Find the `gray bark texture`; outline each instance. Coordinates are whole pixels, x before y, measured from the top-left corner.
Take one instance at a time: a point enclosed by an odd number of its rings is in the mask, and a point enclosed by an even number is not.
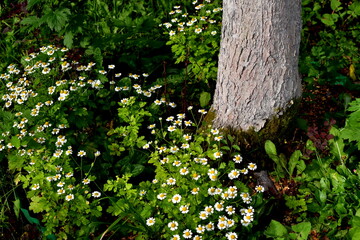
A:
[[[220,128],[230,128],[246,131],[252,128],[257,132],[263,128],[267,120],[282,114],[293,100],[301,97],[301,81],[298,70],[298,59],[300,43],[301,25],[301,0],[223,0],[223,21],[218,68],[218,76],[212,109],[215,113],[214,126]]]

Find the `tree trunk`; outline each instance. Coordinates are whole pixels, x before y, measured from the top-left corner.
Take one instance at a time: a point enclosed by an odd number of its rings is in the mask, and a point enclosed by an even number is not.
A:
[[[253,130],[257,132],[265,126],[266,122],[285,113],[294,100],[301,96],[301,81],[298,71],[298,62],[301,28],[301,0],[223,0],[223,21],[218,70],[218,77],[212,110],[215,114],[213,122],[214,127],[223,128],[229,128],[244,131]]]

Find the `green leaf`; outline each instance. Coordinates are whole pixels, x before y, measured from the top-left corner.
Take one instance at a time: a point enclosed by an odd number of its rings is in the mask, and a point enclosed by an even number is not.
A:
[[[353,11],[354,14],[358,16],[359,14],[360,16],[360,1],[354,1],[349,7],[350,10]]]
[[[305,6],[312,2],[312,0],[303,0],[302,2],[302,6]]]
[[[288,207],[293,210],[294,213],[303,212],[307,210],[307,205],[305,199],[303,198],[298,199],[294,196],[289,196],[285,195],[286,205]]]
[[[300,160],[297,165],[297,174],[301,174],[306,168],[306,165],[304,160]]]
[[[322,190],[325,190],[330,191],[330,183],[328,179],[329,178],[323,177],[320,179],[320,186]]]
[[[350,222],[351,226],[354,227],[360,227],[360,217],[358,216],[353,216]]]
[[[268,140],[266,140],[265,145],[265,150],[267,154],[271,157],[272,156],[277,156],[276,146],[275,145],[272,141]]]
[[[28,31],[30,31],[41,26],[44,22],[43,20],[38,18],[39,17],[33,16],[29,16],[31,17],[24,18],[21,22],[21,24],[25,25],[29,25],[29,27]]]
[[[225,169],[226,167],[226,163],[224,162],[222,162],[218,168],[219,169]]]
[[[327,195],[326,191],[320,190],[318,190],[315,192],[315,196],[318,201],[323,205],[324,205],[327,199]]]
[[[344,203],[340,203],[336,204],[334,208],[335,210],[339,215],[340,216],[346,216],[347,214],[347,210]]]
[[[10,142],[15,148],[19,148],[20,146],[20,139],[18,137],[14,136],[13,136],[10,141]]]
[[[38,219],[31,217],[28,210],[26,209],[21,208],[21,210],[26,218],[29,222],[31,224],[35,224],[39,226],[40,226],[40,221]]]
[[[203,107],[207,106],[209,103],[211,99],[211,94],[207,92],[202,92],[200,95],[200,106]]]
[[[356,240],[360,239],[360,227],[354,227],[350,229],[349,232],[349,236],[351,240]]]
[[[50,205],[52,204],[42,197],[38,196],[34,196],[30,198],[32,199],[31,200],[29,208],[31,210],[35,213],[37,213],[45,211],[49,211],[51,209]]]
[[[240,147],[237,145],[232,145],[232,149],[233,148],[238,151],[240,151]]]
[[[65,26],[69,19],[68,18],[69,15],[71,14],[70,9],[66,8],[61,8],[57,9],[55,11],[47,10],[45,14],[42,18],[48,25],[51,30],[54,30],[58,32],[65,27]]]
[[[343,139],[342,140],[339,136],[341,135],[338,129],[334,127],[332,127],[329,132],[335,137],[329,141],[330,145],[330,151],[332,154],[332,155],[336,157],[338,161],[343,162],[344,162],[345,159],[347,159],[347,155],[344,151],[345,145]]]
[[[264,232],[265,236],[270,237],[276,238],[279,237],[286,237],[288,234],[288,230],[279,222],[275,220],[271,220],[271,221],[268,227]]]
[[[331,0],[331,8],[333,11],[337,10],[337,9],[341,4],[341,2],[337,0]]]
[[[296,232],[300,234],[299,238],[297,239],[304,239],[304,240],[308,239],[308,236],[311,230],[311,223],[309,222],[302,222],[292,226],[292,229]]]
[[[233,143],[234,142],[234,138],[230,135],[227,136],[230,142]]]
[[[64,45],[68,48],[72,48],[73,42],[73,38],[74,36],[72,32],[70,31],[68,32],[66,32],[64,36]]]
[[[143,165],[139,164],[134,164],[133,166],[132,164],[132,169],[131,174],[132,176],[136,176],[143,172],[143,171],[145,167]]]
[[[43,0],[29,0],[27,4],[27,9],[29,10],[34,6]]]
[[[332,26],[336,23],[335,22],[333,18],[332,14],[323,14],[322,18],[320,19],[325,25]]]
[[[21,207],[20,206],[20,200],[18,197],[13,201],[14,207],[13,209],[17,219],[19,216]]]
[[[358,149],[360,150],[360,133],[359,135],[360,129],[360,98],[357,98],[357,99],[349,103],[350,107],[347,110],[352,112],[347,118],[345,127],[341,130],[339,136],[342,138],[357,142]]]
[[[24,159],[24,158],[15,154],[11,154],[9,155],[8,156],[8,167],[10,170],[21,169],[23,167]]]
[[[221,149],[221,150],[230,151],[230,147],[226,146],[222,146]]]
[[[333,186],[333,190],[336,191],[342,192],[344,189],[344,185],[346,181],[346,178],[338,173],[336,172],[332,172],[330,175],[330,179]]]
[[[295,168],[299,161],[300,156],[302,156],[301,152],[300,150],[296,150],[291,156],[288,164],[289,168],[289,175],[292,176],[293,174],[293,172]]]

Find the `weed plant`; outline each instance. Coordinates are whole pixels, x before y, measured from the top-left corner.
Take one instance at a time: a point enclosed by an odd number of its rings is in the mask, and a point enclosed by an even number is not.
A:
[[[360,15],[360,3],[357,1],[344,1],[334,0],[330,1],[322,0],[315,1],[307,0],[302,1],[303,11],[302,15],[303,23],[302,41],[300,63],[300,71],[304,75],[303,79],[311,88],[315,80],[322,84],[341,85],[349,88],[356,87],[352,82],[357,81],[359,74],[359,59],[360,59],[358,42],[360,25],[358,19]]]
[[[288,162],[288,169],[286,166],[286,161],[282,156],[277,154],[273,144],[268,142],[266,146],[268,155],[276,162],[276,176],[292,178],[298,183],[298,188],[296,194],[284,194],[286,205],[291,211],[291,218],[294,218],[297,225],[289,226],[285,226],[277,221],[273,220],[265,232],[265,236],[276,239],[280,238],[287,239],[308,239],[309,234],[314,238],[347,239],[354,239],[358,238],[360,231],[358,226],[359,216],[360,192],[359,185],[360,183],[358,158],[359,154],[359,139],[360,127],[358,119],[359,109],[359,98],[350,103],[348,110],[350,113],[347,118],[345,126],[341,128],[333,125],[329,132],[332,138],[328,138],[326,144],[315,144],[318,142],[309,139],[306,145],[306,153],[313,153],[309,156],[305,156],[298,150],[293,154]],[[318,138],[322,138],[323,134],[317,134]],[[321,153],[326,151],[326,155]],[[288,175],[284,175],[287,171]]]

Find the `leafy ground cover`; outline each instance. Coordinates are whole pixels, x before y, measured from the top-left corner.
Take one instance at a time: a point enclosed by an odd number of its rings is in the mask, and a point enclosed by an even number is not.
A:
[[[357,20],[360,4],[355,2],[325,1],[303,1],[304,26],[300,66],[304,81],[304,92],[299,113],[292,132],[275,142],[268,141],[260,148],[252,146],[240,146],[235,137],[223,134],[203,121],[210,103],[216,77],[216,58],[219,46],[221,21],[221,1],[185,1],[179,5],[173,1],[151,1],[134,4],[130,1],[84,1],[78,4],[40,0],[24,2],[6,2],[1,5],[1,77],[0,150],[1,202],[0,219],[1,237],[11,239],[120,239],[259,239],[263,238],[284,239],[325,239],[340,238],[359,239],[359,167],[358,163],[359,141],[359,106]]]

